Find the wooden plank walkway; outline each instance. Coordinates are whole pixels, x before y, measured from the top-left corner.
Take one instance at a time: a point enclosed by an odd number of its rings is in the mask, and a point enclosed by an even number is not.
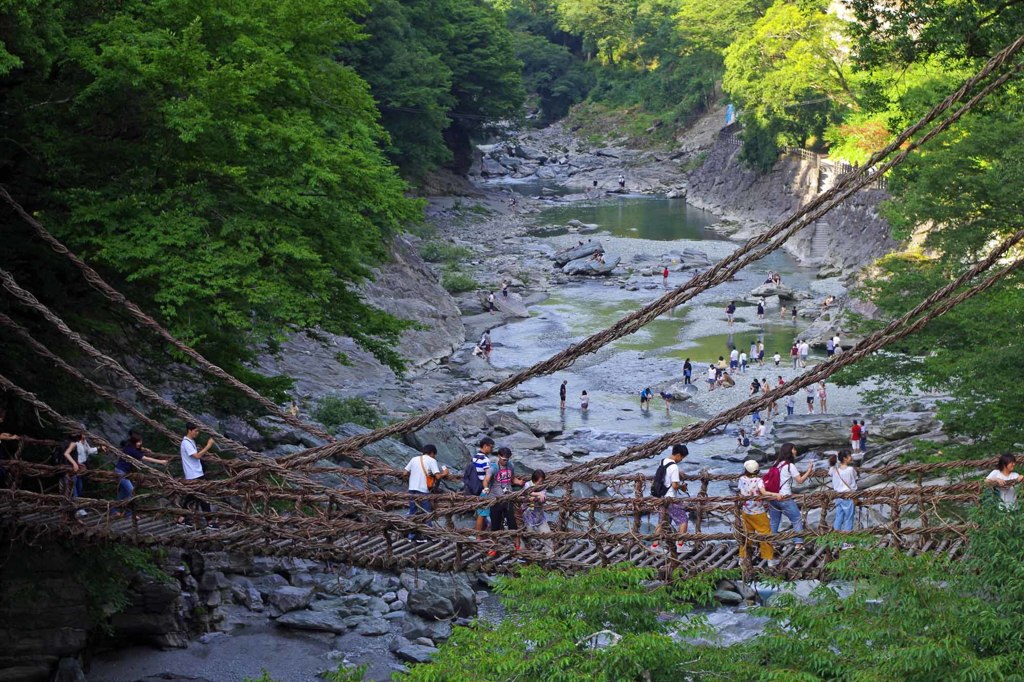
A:
[[[808,542],[802,552],[794,552],[792,543],[781,543],[775,566],[761,560],[742,566],[733,540],[687,543],[675,558],[665,551],[655,551],[639,539],[614,544],[587,540],[557,541],[550,552],[535,544],[525,552],[514,552],[511,540],[471,539],[468,531],[464,542],[430,540],[415,542],[394,529],[366,535],[348,534],[341,537],[312,537],[284,532],[253,543],[250,530],[242,524],[217,528],[175,523],[173,519],[152,515],[118,518],[91,510],[85,517],[74,517],[70,505],[51,505],[49,509],[11,498],[0,500],[0,523],[26,539],[45,537],[70,537],[90,541],[113,541],[145,547],[166,546],[205,550],[227,550],[252,555],[280,555],[295,556],[378,569],[420,568],[444,572],[463,571],[505,574],[528,562],[572,573],[603,565],[626,563],[654,569],[665,580],[673,575],[691,576],[717,569],[745,570],[746,574],[772,575],[788,579],[826,579],[826,565],[835,558],[831,549]],[[961,538],[931,538],[904,548],[910,555],[928,552],[959,556],[965,543]],[[883,539],[879,545],[888,545],[892,539]]]

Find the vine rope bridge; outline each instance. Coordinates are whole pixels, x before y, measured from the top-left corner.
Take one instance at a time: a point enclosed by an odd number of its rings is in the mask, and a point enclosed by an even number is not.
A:
[[[41,319],[74,348],[82,369],[61,358],[8,314],[0,314],[0,324],[29,351],[105,401],[174,443],[180,436],[182,422],[194,422],[216,437],[218,448],[232,456],[219,458],[224,477],[183,481],[140,461],[130,478],[143,492],[124,502],[56,494],[44,484],[67,476],[67,468],[40,463],[33,450],[51,448],[53,443],[21,437],[12,458],[0,462],[0,523],[14,535],[29,538],[58,535],[148,545],[168,545],[299,556],[381,568],[415,566],[440,570],[508,571],[523,561],[569,572],[620,562],[657,568],[664,577],[739,566],[747,573],[769,570],[783,577],[822,577],[836,546],[815,539],[830,532],[827,518],[837,498],[851,498],[858,504],[859,531],[872,545],[957,556],[971,526],[960,515],[964,507],[979,499],[978,480],[924,481],[925,473],[974,471],[985,462],[905,465],[862,471],[901,481],[847,494],[821,490],[795,495],[806,523],[807,550],[794,551],[790,542],[775,565],[738,558],[737,544],[769,539],[744,533],[740,518],[741,497],[709,494],[709,484],[735,478],[702,473],[688,478],[699,483],[699,493],[682,501],[692,520],[692,532],[679,533],[662,521],[675,501],[648,497],[644,477],[608,474],[625,464],[655,457],[673,444],[690,442],[819,381],[927,325],[962,302],[984,292],[1024,265],[1019,248],[1024,229],[997,239],[987,254],[907,312],[845,351],[813,367],[785,385],[757,395],[709,419],[624,450],[555,471],[545,480],[552,531],[476,531],[465,527],[478,510],[501,502],[520,512],[529,494],[523,490],[498,498],[473,497],[452,492],[431,495],[432,512],[407,518],[410,494],[402,492],[404,472],[362,452],[366,446],[392,436],[412,432],[463,407],[478,404],[538,376],[550,374],[639,329],[781,247],[786,240],[905,160],[908,155],[946,130],[1021,71],[1022,34],[993,57],[978,72],[859,168],[843,173],[831,187],[706,270],[612,325],[493,385],[387,427],[339,441],[318,426],[301,421],[176,338],[56,238],[1,186],[0,197],[38,238],[72,266],[109,305],[127,313],[141,335],[147,332],[216,382],[226,383],[273,417],[318,439],[322,445],[274,460],[228,438],[142,382],[133,372],[80,334],[1,267],[0,286],[11,307]],[[116,445],[55,410],[41,398],[0,373],[0,390],[28,405],[44,421],[61,431],[84,433],[112,459],[124,455]],[[119,474],[95,468],[86,474],[95,489],[116,489]],[[579,483],[600,484],[608,495],[581,497]],[[216,511],[198,512],[183,503],[187,498],[216,506]],[[796,532],[786,531],[769,538],[777,543],[795,539]],[[171,428],[139,405],[176,420]]]

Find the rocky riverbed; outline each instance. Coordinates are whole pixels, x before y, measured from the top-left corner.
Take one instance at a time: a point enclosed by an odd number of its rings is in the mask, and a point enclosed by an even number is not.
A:
[[[368,300],[420,325],[403,335],[400,351],[409,361],[409,372],[399,377],[345,337],[297,335],[259,361],[261,371],[296,377],[296,397],[306,419],[322,396],[362,397],[391,420],[418,413],[485,386],[561,350],[648,303],[737,248],[735,239],[780,216],[785,197],[771,200],[760,213],[729,208],[748,180],[738,179],[710,117],[673,154],[585,145],[559,125],[482,147],[474,182],[462,195],[430,199],[428,215],[434,234],[398,238],[390,261],[364,291]],[[468,459],[471,444],[486,434],[513,449],[519,470],[550,469],[604,455],[705,418],[746,399],[752,378],[789,381],[798,374],[787,357],[790,344],[799,337],[814,344],[811,363],[821,360],[824,341],[837,333],[846,347],[855,341],[844,320],[848,310],[869,316],[875,312],[847,292],[861,264],[892,244],[871,238],[853,258],[813,259],[808,244],[773,254],[726,282],[557,374],[535,378],[507,394],[460,411],[398,441],[388,439],[367,449],[390,464],[401,466],[426,442],[437,444],[441,462],[458,471]],[[184,649],[155,652],[150,645],[169,643],[141,636],[145,646],[102,653],[93,660],[89,680],[240,679],[266,668],[277,680],[307,680],[344,662],[369,664],[371,679],[387,679],[398,666],[427,657],[463,618],[500,616],[500,606],[486,590],[488,576],[387,575],[304,562],[243,561],[228,557],[196,560],[173,556],[183,613],[206,612],[199,625],[176,620],[175,645],[206,629]],[[843,387],[828,384],[828,413],[808,415],[802,393],[794,417],[768,418],[768,432],[748,450],[736,447],[737,424],[693,444],[683,468],[733,474],[747,456],[765,460],[775,444],[787,439],[815,458],[845,444],[851,418],[868,420],[870,464],[888,462],[910,449],[917,438],[942,441],[941,427],[915,396],[908,396],[904,413],[872,414],[861,397],[867,386]],[[321,444],[308,436],[266,419],[259,430],[224,419],[220,427],[232,437],[274,456]],[[733,605],[712,614],[724,645],[755,633],[763,625],[741,606],[760,596],[745,585],[721,585],[722,600]],[[709,391],[701,380],[709,362],[759,340],[765,344],[766,362],[738,376],[736,387]],[[429,240],[467,248],[471,255],[457,267],[479,284],[476,290],[452,296],[439,284],[443,266],[424,263],[417,251]],[[695,395],[640,411],[638,392],[649,385],[660,391],[680,384],[684,359],[694,362]],[[766,319],[756,318],[757,291],[768,271],[782,273],[784,290],[765,292]],[[835,225],[855,239],[877,232],[877,224],[858,223],[856,210]],[[495,347],[488,361],[473,355],[474,342],[488,329]],[[608,272],[565,266],[592,258],[599,243]],[[656,460],[628,464],[622,471],[653,473]],[[568,381],[569,406],[558,409],[558,386]],[[694,158],[703,153],[712,163],[687,175]],[[728,324],[723,308],[732,300],[739,306],[733,324]],[[581,246],[589,254],[566,260],[554,256]],[[496,292],[496,312],[488,312],[483,304],[489,291]],[[588,390],[590,410],[580,410],[581,391]],[[502,280],[512,283],[508,300],[499,293]],[[361,428],[346,424],[338,435],[351,435]],[[772,195],[771,184],[761,184],[757,192]],[[835,304],[823,309],[825,296],[835,296]],[[783,357],[779,367],[770,359],[777,350]]]

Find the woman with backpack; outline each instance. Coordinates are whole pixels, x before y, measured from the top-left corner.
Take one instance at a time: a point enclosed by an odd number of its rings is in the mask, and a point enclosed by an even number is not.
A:
[[[795,464],[797,449],[793,443],[787,442],[780,447],[776,461],[764,477],[765,489],[771,493],[779,493],[779,498],[768,503],[768,511],[772,535],[778,533],[783,515],[789,520],[794,531],[803,531],[803,524],[800,509],[796,502],[791,499],[793,482],[802,483],[809,478],[813,470],[813,461],[809,463],[806,471],[802,475]],[[797,536],[794,540],[794,549],[800,552],[803,548],[803,539]]]
[[[830,466],[829,473],[831,477],[833,490],[838,493],[849,493],[857,490],[857,474],[855,469],[852,465],[852,452],[848,449],[844,449],[829,457]],[[855,509],[854,500],[847,498],[836,498],[835,503],[836,510],[833,527],[834,530],[848,532],[853,530]],[[842,549],[849,549],[849,545],[844,542]]]
[[[745,473],[738,480],[739,495],[745,499],[741,508],[740,519],[745,538],[739,547],[739,558],[746,559],[748,547],[750,543],[747,539],[747,534],[755,533],[764,535],[770,533],[770,523],[769,518],[765,510],[764,499],[776,500],[782,497],[777,493],[768,492],[765,488],[765,482],[759,475],[759,463],[755,460],[747,460],[744,464]],[[774,551],[770,542],[762,541],[760,545],[760,554],[762,559],[771,562],[774,558]]]

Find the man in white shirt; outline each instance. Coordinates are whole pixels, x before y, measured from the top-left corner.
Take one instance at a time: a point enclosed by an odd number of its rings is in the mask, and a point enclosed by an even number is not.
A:
[[[689,454],[686,446],[682,444],[677,444],[673,446],[671,454],[660,463],[665,466],[664,483],[667,489],[666,498],[679,498],[687,496],[686,484],[682,482],[679,467],[679,463]],[[667,521],[670,526],[674,523],[680,533],[686,533],[688,528],[688,516],[685,507],[678,503],[669,503],[667,510]],[[683,542],[676,542],[677,551],[683,549]],[[656,550],[660,547],[657,541],[651,547]]]
[[[434,484],[441,479],[447,477],[449,473],[447,467],[439,468],[436,460],[437,450],[433,444],[427,444],[422,449],[420,455],[411,459],[405,467],[405,475],[409,480],[409,492],[411,496],[408,515],[413,516],[432,512],[432,505],[429,499],[430,492]],[[409,533],[408,538],[413,541],[422,542],[415,533]],[[427,526],[433,526],[432,522],[428,522]]]
[[[211,449],[214,444],[213,437],[209,438],[206,444],[201,450],[197,448],[195,440],[199,434],[199,426],[193,423],[186,423],[186,434],[180,445],[180,454],[185,480],[196,480],[204,478],[204,470],[201,460]],[[205,501],[190,495],[185,498],[184,503],[186,507],[198,508],[204,512],[211,512],[211,506]],[[184,516],[178,519],[179,524],[184,521]]]

